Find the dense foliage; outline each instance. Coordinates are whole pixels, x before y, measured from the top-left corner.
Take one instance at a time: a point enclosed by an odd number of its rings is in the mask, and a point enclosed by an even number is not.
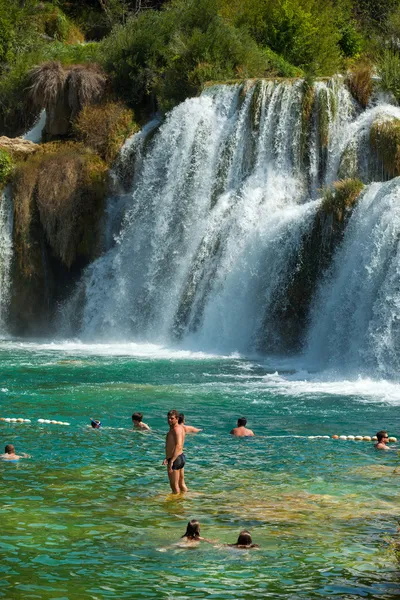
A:
[[[29,73],[31,68],[47,61],[58,61],[64,65],[100,63],[106,71],[113,86],[114,101],[123,101],[144,117],[157,108],[168,109],[186,97],[198,93],[205,82],[268,76],[328,76],[336,72],[351,69],[354,75],[350,77],[355,95],[364,105],[370,91],[366,69],[359,71],[357,65],[371,65],[382,76],[382,87],[390,91],[400,100],[400,0],[56,0],[52,2],[35,0],[0,0],[0,133],[12,134],[21,133],[38,116],[29,99]]]

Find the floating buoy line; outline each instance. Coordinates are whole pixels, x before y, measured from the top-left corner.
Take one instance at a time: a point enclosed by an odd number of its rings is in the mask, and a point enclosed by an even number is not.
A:
[[[5,417],[7,418],[1,417],[0,416],[0,421],[10,423],[32,423],[31,419],[26,419],[19,417],[20,418],[11,417],[13,418]],[[54,420],[44,419],[40,418],[36,421],[41,424],[53,424],[69,426],[70,424],[71,423]]]
[[[325,435],[308,436],[308,439],[329,439],[355,441],[365,441],[370,442],[372,441],[377,442],[377,436],[348,435],[339,435],[335,434],[331,436]],[[397,442],[397,437],[389,437],[389,442]]]
[[[299,435],[269,436],[274,438],[283,437],[306,438],[310,440],[317,439],[330,439],[348,441],[356,441],[377,442],[377,436],[347,435],[339,435],[335,434],[331,436],[327,435],[317,435],[303,436]],[[5,417],[0,417],[0,422],[13,423],[32,423],[31,419],[19,418],[12,417],[12,418]],[[69,426],[70,422],[65,422],[40,418],[36,420],[38,424],[51,424]],[[391,436],[388,441],[392,443],[396,443],[398,438]],[[108,429],[116,429],[112,427],[105,427]],[[125,428],[115,428],[122,431]]]

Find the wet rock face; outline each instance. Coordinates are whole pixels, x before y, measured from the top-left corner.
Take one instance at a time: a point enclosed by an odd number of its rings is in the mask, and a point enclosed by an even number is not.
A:
[[[104,202],[108,189],[108,167],[96,156],[76,146],[56,152],[51,148],[34,155],[18,165],[12,180],[12,189],[14,204],[14,257],[12,267],[12,293],[9,318],[11,332],[18,335],[45,335],[49,333],[58,302],[64,299],[86,265],[95,258],[98,251]]]

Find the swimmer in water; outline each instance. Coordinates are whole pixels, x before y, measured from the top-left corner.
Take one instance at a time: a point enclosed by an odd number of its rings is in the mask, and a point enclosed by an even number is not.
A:
[[[193,519],[187,523],[187,528],[185,534],[180,538],[185,542],[190,543],[204,541],[208,542],[209,541],[200,536],[200,525],[199,521]]]
[[[178,419],[178,423],[184,427],[185,433],[197,433],[202,431],[203,430],[192,426],[186,425],[185,424],[185,415],[182,413],[180,413]]]
[[[251,534],[246,530],[244,530],[240,532],[237,542],[234,544],[228,544],[229,547],[235,547],[233,548],[243,549],[260,548],[259,545],[255,544],[252,543],[252,539]]]
[[[382,431],[377,432],[376,436],[377,438],[377,443],[375,444],[375,448],[379,450],[391,450],[391,449],[387,444],[387,443],[389,439],[388,433],[384,430],[380,430]]]
[[[146,424],[142,422],[143,414],[139,412],[137,412],[132,415],[133,429],[138,429],[146,431],[150,431],[150,427]]]
[[[230,434],[236,437],[250,437],[255,435],[252,430],[246,428],[247,420],[247,419],[243,417],[238,419],[237,423],[237,427],[231,430]]]
[[[100,420],[90,418],[91,422],[91,427],[97,429],[99,429],[101,427],[101,423]]]
[[[5,452],[2,456],[1,454],[0,457],[3,460],[14,461],[18,460],[22,458],[30,458],[30,455],[23,453],[20,455],[16,455],[14,446],[11,444],[9,444],[5,446]]]
[[[183,449],[186,433],[183,426],[178,423],[179,415],[178,410],[172,410],[168,412],[168,422],[170,429],[166,437],[166,457],[163,462],[163,465],[167,465],[167,470],[171,489],[174,494],[177,494],[188,491],[184,479],[184,466],[186,461]]]

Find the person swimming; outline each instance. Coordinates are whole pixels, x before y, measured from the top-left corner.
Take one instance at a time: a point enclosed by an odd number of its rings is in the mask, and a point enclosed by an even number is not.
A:
[[[181,539],[185,539],[185,541],[189,542],[204,541],[204,538],[200,536],[200,522],[194,519],[188,522],[185,534],[181,537]]]
[[[146,431],[150,431],[150,427],[142,421],[143,417],[143,413],[137,412],[132,415],[132,420],[134,429],[138,429]]]
[[[237,423],[237,427],[231,430],[230,434],[236,437],[250,437],[254,436],[254,432],[251,430],[246,428],[247,420],[245,417],[242,417],[238,419]]]
[[[250,533],[246,530],[242,530],[239,535],[238,538],[237,542],[234,544],[228,544],[229,547],[234,547],[239,549],[243,549],[260,548],[260,546],[252,542],[252,538]]]
[[[94,419],[90,418],[91,422],[91,427],[97,429],[99,429],[100,428],[102,424],[101,424],[100,420],[96,419]]]
[[[20,455],[16,455],[15,451],[15,447],[11,444],[7,444],[5,447],[5,452],[2,456],[1,454],[0,457],[3,460],[12,461],[16,461],[22,458],[30,458],[30,455],[23,453]]]
[[[187,425],[185,423],[185,415],[182,413],[180,413],[178,419],[178,423],[184,427],[186,433],[197,433],[202,431],[202,429],[197,428],[193,426]]]

